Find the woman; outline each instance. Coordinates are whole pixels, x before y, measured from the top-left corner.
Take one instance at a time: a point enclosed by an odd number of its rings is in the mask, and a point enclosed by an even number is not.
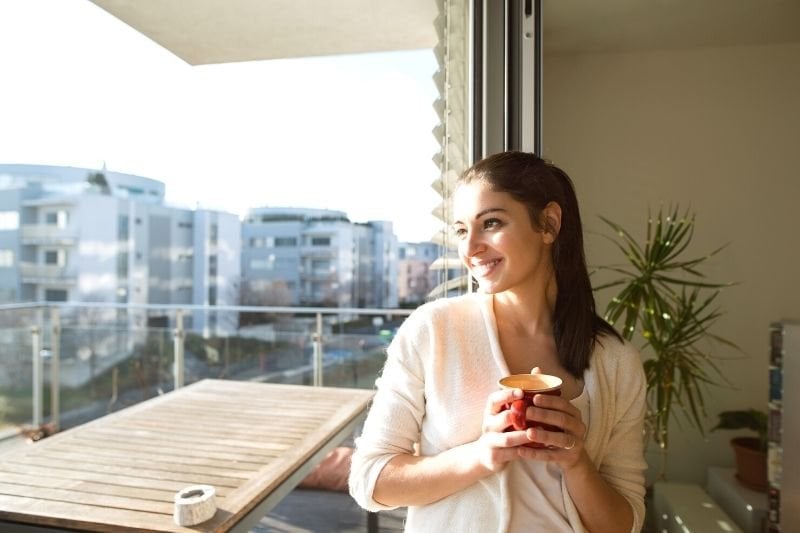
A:
[[[478,293],[435,301],[420,307],[406,320],[388,350],[388,358],[361,436],[357,440],[349,480],[351,493],[361,506],[372,511],[408,506],[407,531],[621,531],[639,531],[644,517],[644,468],[642,434],[645,405],[645,380],[638,353],[597,315],[585,261],[580,216],[572,182],[562,170],[530,153],[508,152],[491,156],[468,169],[459,181],[452,198],[459,257],[479,285]],[[520,390],[498,390],[497,380],[510,373],[543,372],[563,379],[562,396],[537,395],[526,418],[561,428],[560,432],[537,429],[509,432],[510,412],[503,407],[522,394]],[[547,446],[539,449],[521,445],[534,441]]]

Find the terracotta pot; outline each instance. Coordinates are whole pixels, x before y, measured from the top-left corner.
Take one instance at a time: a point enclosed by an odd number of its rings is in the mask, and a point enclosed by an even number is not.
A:
[[[759,449],[759,442],[758,438],[752,437],[739,437],[731,440],[731,444],[734,450],[737,469],[736,477],[740,483],[751,489],[762,492],[766,492],[768,486],[767,479],[767,456],[766,452]]]

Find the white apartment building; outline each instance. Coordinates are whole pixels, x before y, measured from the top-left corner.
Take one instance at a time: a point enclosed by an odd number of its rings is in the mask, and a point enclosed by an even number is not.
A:
[[[235,304],[238,294],[237,281],[240,274],[240,223],[236,214],[176,208],[164,205],[165,184],[148,178],[104,170],[38,165],[0,165],[0,301],[61,301],[216,305]],[[202,312],[192,316],[192,328],[201,330],[211,326]]]
[[[242,272],[244,292],[241,303],[256,305],[312,305],[342,307],[397,307],[397,241],[390,222],[382,221],[352,223],[344,212],[323,209],[262,207],[249,211],[242,225]]]

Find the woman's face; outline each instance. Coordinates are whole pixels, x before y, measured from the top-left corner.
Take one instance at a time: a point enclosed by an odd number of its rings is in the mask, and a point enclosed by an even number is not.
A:
[[[476,280],[483,292],[494,294],[510,290],[544,287],[552,274],[551,236],[534,227],[525,205],[516,200],[509,193],[492,191],[487,183],[477,180],[466,184],[460,184],[456,190],[453,199],[454,217],[453,232],[457,239],[459,257]]]

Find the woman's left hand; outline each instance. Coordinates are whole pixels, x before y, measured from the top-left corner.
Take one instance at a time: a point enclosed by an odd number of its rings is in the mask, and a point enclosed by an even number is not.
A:
[[[522,446],[518,448],[519,455],[524,458],[554,462],[560,465],[563,470],[567,470],[577,465],[584,456],[584,440],[586,432],[586,427],[582,420],[580,411],[567,400],[559,396],[539,394],[534,397],[534,405],[527,409],[527,419],[560,428],[564,432],[549,431],[539,427],[527,429],[527,435],[530,440],[537,443],[544,444],[547,448],[533,448]]]

